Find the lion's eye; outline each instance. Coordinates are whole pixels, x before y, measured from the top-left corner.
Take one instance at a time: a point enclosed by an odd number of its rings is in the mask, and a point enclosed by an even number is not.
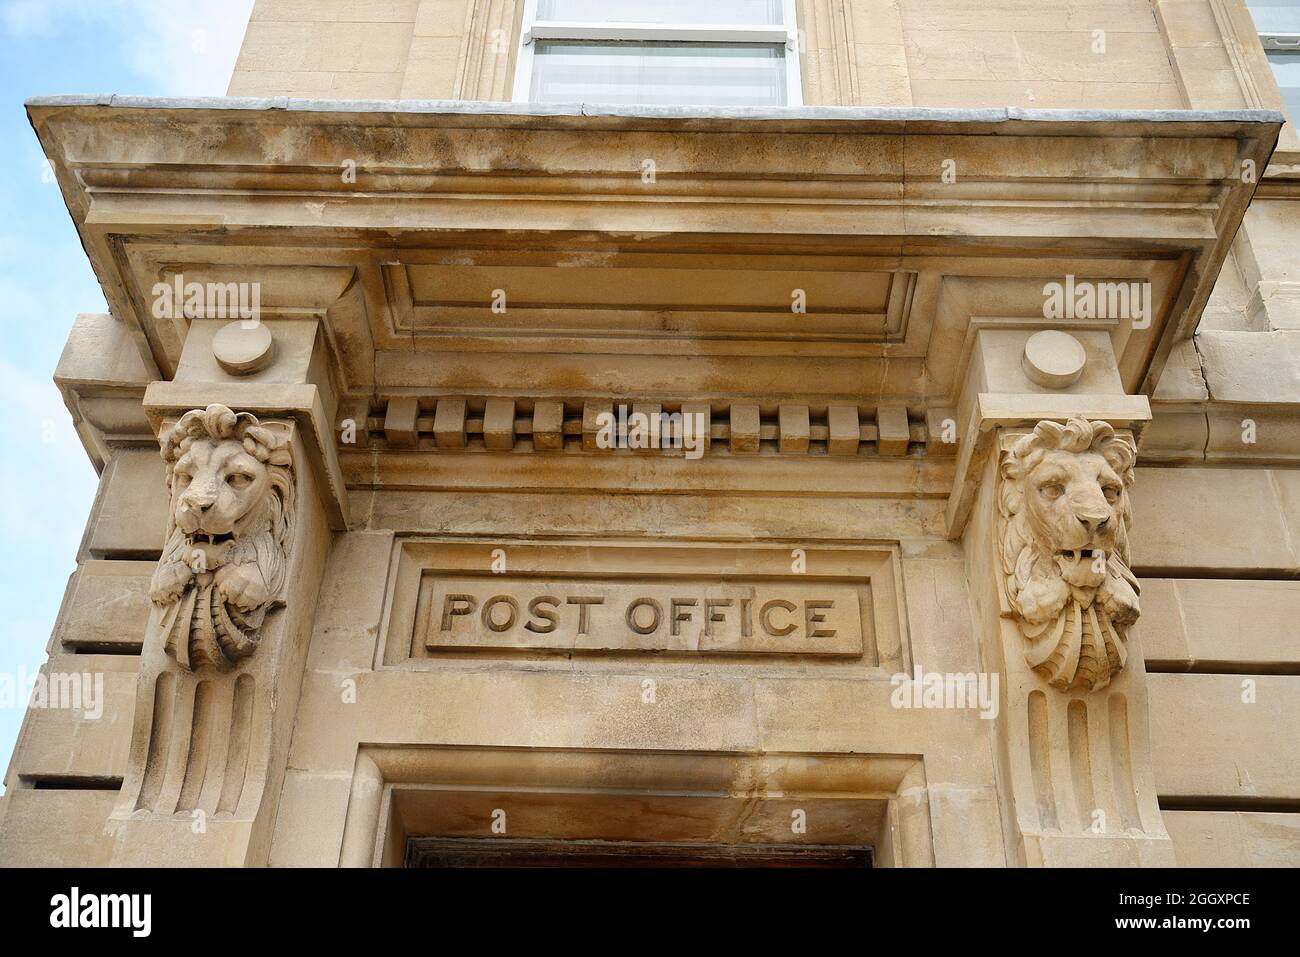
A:
[[[184,486],[189,484],[191,480],[191,476],[189,474],[182,472],[174,472],[173,476],[174,480],[178,486]]]
[[[1108,502],[1112,503],[1116,502],[1120,495],[1121,491],[1118,486],[1110,485],[1103,486],[1103,493]]]
[[[1064,493],[1064,486],[1058,483],[1049,483],[1041,486],[1040,491],[1044,496],[1050,499],[1056,499],[1061,497]]]
[[[250,476],[240,473],[236,473],[227,477],[227,484],[236,489],[242,489],[248,486],[252,480]]]

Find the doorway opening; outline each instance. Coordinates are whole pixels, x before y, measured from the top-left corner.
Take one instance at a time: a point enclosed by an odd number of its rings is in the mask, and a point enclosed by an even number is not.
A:
[[[519,867],[843,868],[933,866],[933,851],[923,762],[913,755],[733,753],[391,746],[366,745],[359,751],[340,855],[343,866],[488,868]]]

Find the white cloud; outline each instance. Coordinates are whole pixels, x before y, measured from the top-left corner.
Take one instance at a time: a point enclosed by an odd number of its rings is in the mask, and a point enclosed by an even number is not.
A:
[[[142,31],[130,51],[135,70],[154,79],[170,93],[178,95],[224,95],[231,77],[254,0],[134,0],[133,6],[152,9],[148,29]]]
[[[122,38],[122,58],[138,73],[152,80],[164,95],[225,95],[254,0],[7,0],[0,8],[0,25],[7,34],[17,38],[57,33],[74,20],[79,26],[113,24]]]

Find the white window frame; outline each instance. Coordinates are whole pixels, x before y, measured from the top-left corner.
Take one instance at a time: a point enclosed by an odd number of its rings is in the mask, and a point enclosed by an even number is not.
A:
[[[1261,43],[1266,53],[1279,53],[1286,54],[1288,60],[1295,58],[1300,61],[1300,33],[1282,33],[1273,32],[1258,34]],[[1283,108],[1288,115],[1292,112],[1286,102],[1284,94]],[[1278,75],[1272,70],[1274,63],[1270,60],[1268,65],[1276,80]]]
[[[1269,52],[1300,53],[1300,33],[1261,33],[1259,36],[1264,49]]]
[[[783,23],[778,25],[709,24],[668,24],[625,22],[559,21],[538,21],[537,16],[538,0],[525,0],[519,47],[513,84],[512,101],[528,103],[532,82],[534,53],[537,40],[646,40],[783,44],[785,52],[786,106],[803,106],[800,63],[800,42],[796,11],[796,0],[782,0]]]

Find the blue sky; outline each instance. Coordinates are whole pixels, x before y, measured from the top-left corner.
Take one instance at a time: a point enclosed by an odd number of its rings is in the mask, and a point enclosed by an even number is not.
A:
[[[76,313],[106,311],[100,287],[84,255],[58,189],[44,173],[44,158],[21,104],[30,96],[65,93],[112,93],[150,95],[224,95],[253,0],[0,0],[0,142],[6,143],[7,175],[0,177],[0,395],[9,425],[0,447],[0,672],[13,681],[40,668],[98,481],[51,379]],[[0,702],[0,759],[6,766],[22,720],[23,706]]]

